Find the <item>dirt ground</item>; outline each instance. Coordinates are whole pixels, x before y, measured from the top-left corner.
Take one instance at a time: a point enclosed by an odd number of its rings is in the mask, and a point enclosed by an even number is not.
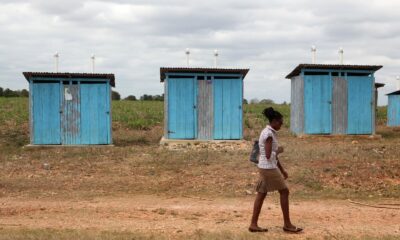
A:
[[[9,239],[33,240],[40,239],[74,240],[93,239],[203,239],[212,240],[216,239],[247,240],[271,238],[276,239],[400,239],[400,210],[368,207],[352,204],[347,199],[370,204],[392,203],[395,208],[400,206],[400,130],[378,125],[377,133],[382,137],[354,136],[326,137],[322,136],[294,137],[286,127],[279,132],[280,144],[285,147],[285,153],[279,157],[289,174],[288,185],[291,192],[291,211],[294,224],[306,228],[303,234],[294,236],[283,233],[281,228],[282,222],[277,193],[268,196],[259,224],[270,229],[269,233],[255,234],[246,232],[251,215],[255,184],[258,177],[257,168],[248,160],[252,142],[258,135],[263,126],[255,124],[256,118],[248,116],[250,127],[245,128],[245,141],[238,145],[226,147],[197,145],[193,146],[167,147],[158,145],[164,130],[160,124],[148,129],[135,130],[117,122],[113,124],[114,147],[87,147],[23,148],[30,141],[26,116],[20,125],[17,121],[6,120],[0,127],[0,240]]]
[[[120,198],[97,198],[85,201],[57,201],[49,199],[26,199],[4,198],[0,199],[0,233],[2,228],[82,229],[121,231],[157,232],[172,238],[202,230],[213,232],[229,231],[235,233],[241,233],[246,232],[251,215],[253,196],[238,198],[203,199],[190,197],[184,198],[149,196],[140,196]],[[292,202],[291,209],[293,222],[299,226],[304,227],[304,233],[295,236],[281,232],[282,218],[276,194],[266,200],[260,220],[260,225],[269,228],[269,232],[254,235],[273,237],[284,237],[290,239],[338,239],[342,236],[368,236],[375,237],[391,235],[400,237],[400,210],[384,209],[355,205],[345,200],[330,200],[296,201]]]

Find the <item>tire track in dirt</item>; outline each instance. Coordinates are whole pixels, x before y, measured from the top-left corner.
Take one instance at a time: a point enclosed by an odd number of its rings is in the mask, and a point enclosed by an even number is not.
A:
[[[200,229],[213,232],[225,231],[238,232],[245,232],[251,216],[253,197],[219,199],[171,198],[152,196],[133,196],[135,197],[99,198],[91,200],[80,200],[60,201],[48,199],[36,200],[29,200],[10,198],[0,198],[0,228],[40,228],[63,229],[87,229],[125,231],[160,232],[172,236],[176,234],[191,233]],[[400,235],[400,211],[389,209],[379,209],[354,205],[344,200],[317,200],[313,201],[292,201],[291,208],[292,222],[306,229],[301,238],[318,238],[324,236],[334,236],[338,234],[355,236],[366,235],[376,236],[383,235]],[[288,236],[281,231],[282,218],[279,205],[275,196],[265,202],[260,219],[260,226],[267,227],[271,230],[267,236]]]

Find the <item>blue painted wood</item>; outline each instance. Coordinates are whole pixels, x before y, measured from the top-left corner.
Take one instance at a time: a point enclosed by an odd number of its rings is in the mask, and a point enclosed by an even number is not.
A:
[[[330,134],[332,131],[332,105],[331,107],[332,99],[332,79],[330,75],[304,75],[304,116],[305,120],[304,125],[304,130],[306,134]]]
[[[400,95],[389,95],[388,98],[387,118],[387,125],[391,127],[396,127],[400,126]]]
[[[29,80],[29,124],[30,140],[30,144],[34,144],[33,137],[34,134],[33,133],[33,100],[32,93],[33,95],[33,87],[32,80]]]
[[[243,134],[242,127],[243,127],[242,120],[242,99],[243,83],[242,79],[213,79],[214,105],[214,139],[220,140],[221,139],[241,139]]]
[[[33,77],[30,79],[36,82],[45,81],[60,81],[58,80],[67,81],[71,81],[69,80],[80,82],[82,81],[87,82],[99,82],[110,83],[110,81],[105,79],[97,78],[72,78],[74,79],[68,78],[63,78],[45,77]]]
[[[109,110],[109,106],[107,100],[109,96],[108,88],[106,84],[98,83],[80,83],[81,107],[81,144],[110,144],[109,131],[108,127],[110,126]]]
[[[350,70],[344,70],[328,69],[304,69],[301,71],[305,73],[308,72],[338,72],[345,73],[343,72],[356,73],[368,73],[373,74],[373,72],[369,70],[356,70],[358,69]]]
[[[107,123],[108,135],[108,143],[111,144],[113,143],[112,136],[112,91],[110,83],[110,80],[107,80],[107,90],[106,88],[107,95],[103,97],[105,97],[107,101],[107,109],[108,119]]]
[[[46,82],[42,83],[32,83],[32,110],[33,140],[33,144],[46,144],[50,145],[55,144],[61,144],[61,135],[60,112],[60,86],[59,82],[54,82],[52,83]]]
[[[373,77],[363,76],[347,76],[348,96],[348,119],[347,134],[373,134],[373,111],[374,103],[373,99],[374,89],[374,81]]]
[[[203,76],[218,76],[229,77],[236,78],[240,78],[243,76],[240,74],[234,74],[216,73],[211,74],[209,73],[167,73],[166,76],[167,77],[180,76],[188,76],[192,77]]]
[[[67,145],[75,145],[80,144],[81,137],[80,134],[80,103],[79,84],[63,84],[63,92],[61,97],[62,101],[61,109],[62,109],[61,119],[62,139],[62,144]]]
[[[197,113],[196,106],[197,86],[195,78],[175,78],[169,77],[167,81],[168,81],[168,139],[195,139],[197,136]]]
[[[224,124],[223,117],[224,112],[223,111],[223,80],[213,80],[213,85],[214,105],[214,139],[223,139],[223,128]]]

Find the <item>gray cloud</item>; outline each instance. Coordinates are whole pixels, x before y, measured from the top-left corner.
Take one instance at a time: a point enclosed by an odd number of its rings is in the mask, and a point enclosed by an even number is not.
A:
[[[89,57],[94,52],[97,56],[97,71],[102,72],[111,72],[117,75],[117,90],[124,96],[131,94],[139,96],[145,93],[160,94],[163,88],[159,81],[159,66],[181,66],[185,64],[184,48],[188,47],[192,49],[191,62],[193,66],[209,66],[213,63],[212,54],[213,49],[218,48],[220,52],[220,67],[250,67],[250,72],[245,81],[245,98],[270,98],[279,102],[290,101],[290,82],[283,77],[298,64],[310,61],[310,46],[314,44],[318,47],[317,61],[321,63],[338,63],[337,48],[343,46],[345,50],[345,62],[353,64],[383,64],[384,68],[376,74],[377,81],[388,84],[382,91],[379,102],[384,105],[387,99],[383,94],[395,89],[395,76],[400,74],[400,54],[397,50],[400,46],[400,18],[396,11],[400,6],[398,1],[349,1],[340,0],[332,1],[290,0],[254,1],[212,1],[174,0],[169,1],[87,0],[52,1],[40,0],[27,1],[23,0],[0,0],[0,86],[16,89],[26,88],[27,84],[21,75],[21,71],[53,71],[53,53],[58,50],[61,54],[60,67],[61,71],[89,71],[90,67]]]

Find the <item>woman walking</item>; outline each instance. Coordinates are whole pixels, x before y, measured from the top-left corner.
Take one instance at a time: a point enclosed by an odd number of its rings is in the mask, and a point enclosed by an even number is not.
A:
[[[257,194],[254,204],[253,214],[249,231],[252,232],[266,232],[269,230],[258,226],[258,219],[265,198],[268,192],[279,191],[280,195],[280,201],[284,222],[283,229],[285,232],[298,233],[302,231],[302,229],[295,226],[291,223],[289,212],[289,191],[285,181],[289,176],[279,161],[279,154],[283,153],[283,148],[278,146],[277,133],[280,129],[283,123],[283,116],[277,111],[276,111],[272,107],[264,109],[263,114],[269,121],[269,125],[261,132],[259,139],[259,145],[260,153],[258,166],[259,170],[260,178],[256,188]]]

